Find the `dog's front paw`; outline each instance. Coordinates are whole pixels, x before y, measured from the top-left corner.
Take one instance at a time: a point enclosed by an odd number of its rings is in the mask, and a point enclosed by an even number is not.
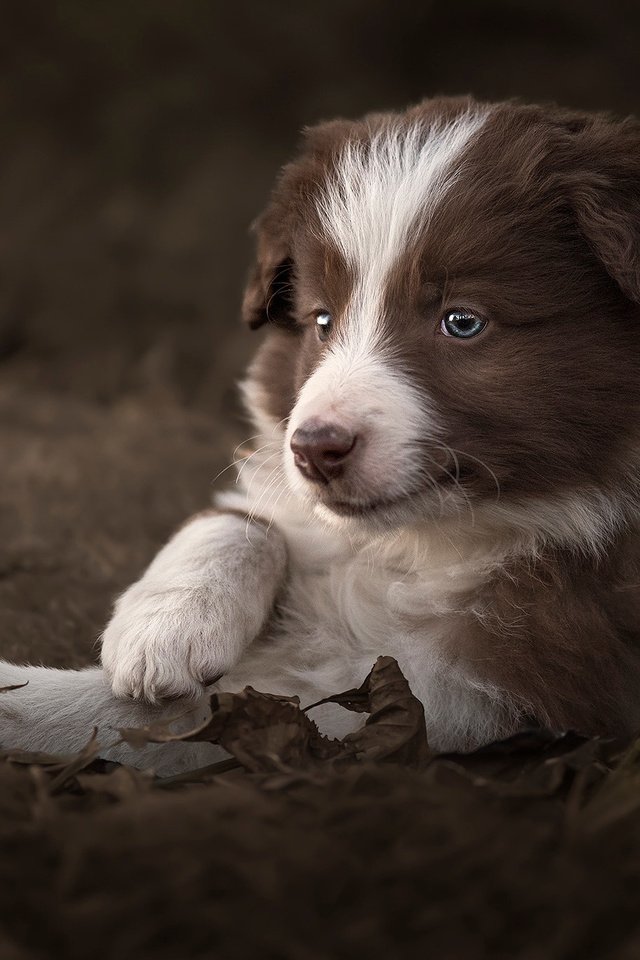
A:
[[[207,593],[201,594],[179,589],[169,590],[140,582],[128,589],[117,602],[113,616],[102,637],[102,662],[115,696],[155,702],[163,698],[196,697],[201,694],[204,686],[212,682],[231,665],[229,634],[217,620],[215,607]]]

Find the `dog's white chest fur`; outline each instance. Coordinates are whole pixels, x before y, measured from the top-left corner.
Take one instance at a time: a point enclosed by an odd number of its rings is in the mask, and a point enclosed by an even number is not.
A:
[[[485,556],[461,559],[454,548],[415,533],[357,542],[340,530],[329,527],[288,502],[286,512],[275,511],[275,521],[287,544],[288,574],[272,618],[262,636],[249,649],[241,663],[222,682],[231,689],[246,682],[270,692],[299,695],[304,705],[350,687],[359,686],[380,654],[396,657],[413,691],[424,704],[433,745],[466,746],[470,728],[489,723],[496,710],[492,695],[444,657],[443,641],[450,632],[463,595],[483,580],[490,565]],[[314,718],[326,732],[339,736],[361,724],[362,718],[330,705],[314,711]]]

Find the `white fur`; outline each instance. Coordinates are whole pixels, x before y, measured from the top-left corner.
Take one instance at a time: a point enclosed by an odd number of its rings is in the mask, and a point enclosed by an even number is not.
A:
[[[117,601],[113,617],[103,636],[102,661],[117,696],[141,697],[152,702],[160,697],[198,695],[204,683],[209,682],[233,666],[248,643],[255,638],[269,615],[277,588],[284,577],[285,547],[276,530],[268,539],[262,524],[245,524],[241,518],[231,514],[199,516],[179,531],[155,558],[141,579],[127,590]]]
[[[72,754],[86,745],[97,728],[100,756],[116,761],[150,768],[160,775],[168,775],[206,765],[224,757],[224,751],[207,743],[172,743],[146,746],[142,752],[122,742],[118,729],[124,727],[142,728],[150,724],[167,724],[172,721],[171,729],[176,733],[188,731],[200,725],[207,715],[206,703],[202,695],[199,702],[174,701],[160,708],[141,702],[124,701],[114,698],[108,681],[103,671],[97,668],[78,671],[1,663],[0,668],[0,682],[4,685],[28,684],[21,688],[0,694],[0,745],[4,748],[16,748],[62,755]]]
[[[424,121],[416,121],[408,130],[399,125],[393,125],[376,134],[367,143],[347,142],[336,165],[336,171],[319,197],[318,210],[324,241],[336,245],[356,277],[345,340],[358,350],[364,341],[373,348],[380,345],[383,338],[381,324],[385,283],[391,269],[410,244],[427,229],[434,212],[455,183],[465,148],[485,122],[490,109],[484,107],[466,111],[449,124],[436,119],[430,126]]]
[[[268,642],[250,646],[236,667],[219,684],[227,690],[250,683],[259,689],[299,696],[307,704],[334,692],[360,684],[378,655],[384,652],[397,658],[413,690],[424,704],[430,739],[434,746],[447,749],[464,748],[512,731],[518,725],[518,708],[499,692],[462,673],[444,657],[441,641],[447,640],[448,618],[460,608],[460,598],[502,564],[509,551],[509,541],[488,541],[483,537],[453,540],[433,525],[397,531],[395,535],[361,535],[327,526],[297,499],[284,504],[277,497],[262,506],[283,534],[288,545],[288,574],[277,617],[270,624]],[[362,723],[358,716],[327,705],[313,714],[324,732],[340,736]],[[238,508],[244,499],[240,490],[234,497]]]
[[[254,512],[256,497],[273,526],[248,526],[237,516],[202,517],[194,521],[171,540],[140,581],[120,599],[116,616],[106,631],[110,669],[127,692],[157,696],[159,683],[169,684],[171,693],[191,696],[203,690],[201,680],[228,663],[230,667],[216,687],[238,691],[248,684],[267,692],[299,695],[304,705],[360,683],[381,653],[396,656],[414,692],[424,704],[431,743],[441,749],[465,748],[510,732],[518,725],[518,709],[500,693],[463,674],[443,657],[439,641],[446,639],[447,617],[458,609],[459,597],[503,562],[507,547],[485,541],[456,542],[433,526],[386,536],[352,537],[349,532],[330,529],[294,496],[285,503],[278,492],[264,498],[265,480],[271,471],[267,455],[255,458],[243,475],[243,488],[222,497],[220,505]],[[97,725],[104,755],[169,773],[208,762],[221,754],[210,747],[177,745],[147,748],[138,754],[124,746],[114,746],[116,727],[162,722],[185,711],[185,704],[156,706],[112,699],[102,670],[62,671],[1,665],[0,684],[29,682],[28,687],[0,696],[0,738],[2,745],[65,752],[79,748]],[[313,712],[324,733],[340,737],[363,722],[360,716],[329,705]],[[283,540],[287,548],[287,576],[275,615],[261,634],[259,627],[283,574]],[[195,712],[181,721],[189,728],[203,713],[196,702]],[[254,499],[247,497],[246,488],[255,489]],[[222,624],[230,631],[224,644]]]
[[[564,546],[588,556],[602,556],[617,535],[630,523],[636,524],[639,518],[637,497],[631,492],[618,491],[612,492],[593,488],[584,490],[544,497],[530,497],[520,502],[503,503],[498,498],[493,504],[485,505],[479,516],[489,532],[495,536],[496,529],[509,530],[519,535],[523,551],[535,555],[546,542]]]
[[[223,495],[221,505],[252,512],[257,498],[273,526],[258,528],[263,540],[247,544],[245,523],[237,517],[202,518],[193,522],[205,531],[211,520],[220,520],[219,533],[241,537],[208,544],[217,561],[231,549],[249,550],[239,562],[252,565],[253,588],[235,592],[234,618],[260,622],[260,597],[254,585],[263,578],[273,588],[282,560],[282,541],[286,541],[288,572],[276,615],[260,637],[241,650],[246,637],[236,638],[238,659],[218,684],[219,689],[240,690],[248,683],[265,692],[297,694],[305,705],[335,691],[358,685],[381,652],[396,657],[425,710],[431,744],[438,749],[466,748],[515,731],[526,705],[511,703],[505,693],[482,683],[444,656],[449,618],[460,609],[461,598],[516,553],[532,551],[553,538],[578,538],[588,511],[586,504],[533,505],[529,516],[523,504],[518,517],[479,515],[477,523],[428,524],[398,531],[392,536],[352,534],[325,526],[303,501],[288,495],[286,503],[278,492],[264,498],[265,482],[272,468],[267,456],[254,458],[243,474],[243,489]],[[156,722],[183,712],[185,705],[156,707],[111,699],[102,671],[62,671],[1,665],[1,684],[29,681],[29,687],[0,696],[1,737],[3,745],[58,751],[75,750],[88,739],[93,725],[98,725],[105,756],[154,767],[165,774],[204,763],[221,754],[212,748],[174,745],[147,748],[139,755],[124,746],[114,747],[115,728]],[[184,659],[184,639],[192,620],[188,605],[163,641],[167,669],[179,663],[183,673],[172,672],[188,695],[201,688],[202,662]],[[188,527],[165,548],[161,562],[151,568],[168,578],[164,587],[171,587],[193,560],[181,550],[196,541]],[[312,714],[326,734],[343,735],[363,721],[359,716],[328,705]],[[194,724],[203,708],[196,706],[196,713],[182,721]],[[514,609],[514,624],[504,624],[507,633],[517,626],[518,611]],[[141,619],[135,636],[149,636]],[[254,497],[247,498],[246,487],[255,489]],[[212,654],[204,650],[207,665]]]
[[[318,368],[305,384],[290,417],[286,437],[286,471],[289,487],[303,495],[315,493],[313,486],[302,475],[294,463],[289,441],[295,430],[309,418],[317,417],[342,424],[358,439],[354,452],[353,487],[349,497],[355,502],[364,502],[398,497],[415,490],[420,479],[418,459],[412,455],[416,444],[422,439],[438,435],[437,416],[429,406],[428,398],[421,397],[406,378],[396,370],[365,340],[355,349],[339,344],[331,349]]]
[[[249,374],[239,385],[246,410],[255,411],[252,415],[253,422],[263,442],[271,440],[275,437],[281,439],[282,434],[281,423],[268,413],[268,399],[264,390],[251,375],[250,369]]]
[[[392,125],[365,145],[348,141],[317,203],[325,241],[336,245],[355,276],[351,298],[337,331],[322,362],[303,387],[289,421],[286,441],[307,418],[318,417],[345,425],[358,439],[355,502],[392,499],[414,491],[420,479],[418,458],[412,456],[413,446],[421,440],[436,439],[440,431],[437,413],[430,398],[420,394],[394,366],[394,348],[384,331],[384,292],[389,273],[409,244],[427,228],[433,213],[454,183],[466,145],[484,124],[487,109],[465,112],[449,124],[417,122],[407,130]],[[290,449],[285,456],[288,482],[298,493],[313,492],[310,485],[297,470]]]
[[[264,414],[263,397],[250,377],[244,393],[260,434],[259,451],[241,464],[238,489],[219,498],[219,507],[239,510],[248,517],[211,516],[195,519],[166,545],[141,579],[121,597],[104,636],[103,662],[116,694],[155,699],[162,695],[197,696],[205,682],[224,670],[219,689],[239,690],[247,684],[268,692],[298,694],[305,704],[361,683],[379,654],[394,655],[424,707],[432,746],[443,749],[465,748],[514,731],[527,707],[477,679],[447,656],[448,632],[466,597],[512,556],[533,555],[549,540],[597,554],[625,520],[629,506],[597,491],[507,505],[497,499],[471,512],[462,500],[453,500],[462,511],[397,525],[393,531],[379,532],[358,524],[327,525],[328,513],[315,511],[310,488],[293,465],[287,440],[308,417],[330,415],[367,440],[360,455],[357,496],[363,500],[411,492],[417,478],[412,445],[430,436],[436,443],[441,429],[438,411],[393,367],[393,346],[385,340],[382,310],[385,281],[397,258],[423,229],[454,182],[467,145],[484,123],[486,112],[467,112],[448,125],[388,128],[367,146],[347,145],[333,181],[319,203],[322,225],[353,271],[355,286],[340,333],[301,391],[286,429]],[[0,739],[4,745],[59,751],[79,748],[97,724],[108,756],[132,760],[130,749],[109,746],[113,728],[164,720],[180,709],[113,700],[101,670],[76,672],[1,665],[0,684],[29,681],[29,686],[0,696]],[[162,763],[164,772],[207,761],[214,748],[148,748],[136,761],[146,765]],[[339,736],[363,722],[360,716],[327,705],[313,714],[325,732]],[[196,720],[203,707],[198,703],[184,723]],[[517,627],[518,609],[511,624],[504,623],[505,634]]]

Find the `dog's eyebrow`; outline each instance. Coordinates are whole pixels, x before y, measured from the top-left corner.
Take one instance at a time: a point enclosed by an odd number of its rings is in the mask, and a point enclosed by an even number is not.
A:
[[[438,302],[442,299],[443,293],[442,289],[435,283],[430,281],[428,281],[423,284],[422,291],[423,300],[428,304]]]

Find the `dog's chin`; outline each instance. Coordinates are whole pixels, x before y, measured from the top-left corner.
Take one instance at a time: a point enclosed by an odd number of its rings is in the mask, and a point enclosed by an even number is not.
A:
[[[322,502],[323,506],[339,517],[356,518],[364,518],[384,515],[392,510],[397,509],[398,505],[405,502],[407,498],[380,498],[347,500],[335,499],[328,499]]]
[[[333,525],[346,526],[356,529],[390,529],[412,523],[425,516],[424,503],[417,494],[406,494],[401,496],[391,497],[350,498],[346,499],[325,496],[314,503],[314,513],[325,521]]]

